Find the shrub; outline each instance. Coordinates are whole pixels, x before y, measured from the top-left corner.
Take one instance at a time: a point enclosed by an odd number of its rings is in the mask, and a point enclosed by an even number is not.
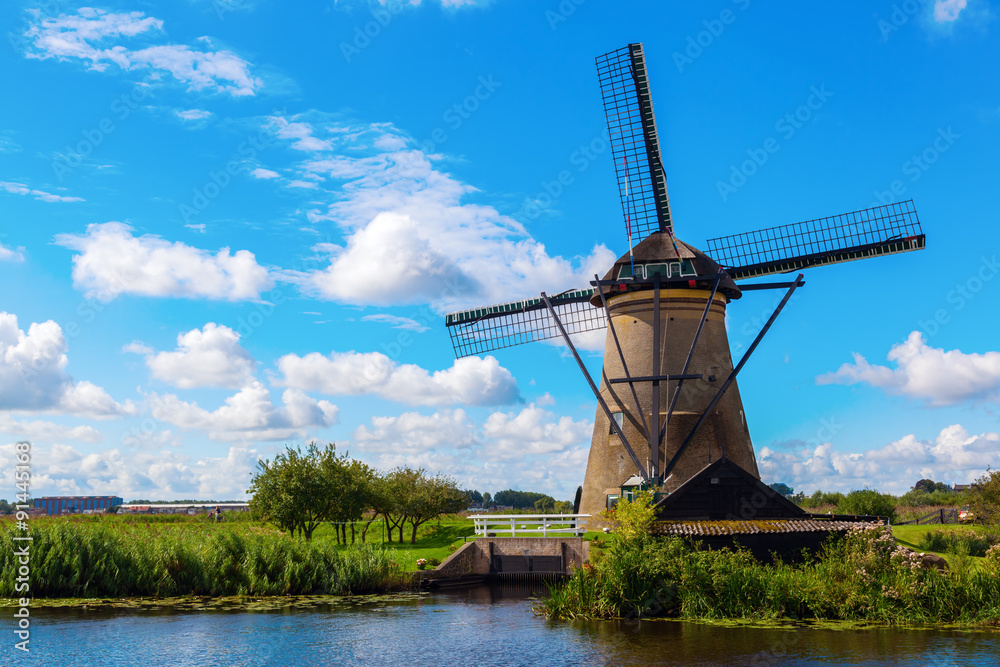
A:
[[[887,494],[883,494],[871,489],[853,490],[844,497],[838,506],[838,514],[880,516],[887,517],[890,522],[894,522],[896,514],[896,501],[894,497]]]
[[[888,527],[877,525],[858,525],[843,536],[830,539],[819,554],[801,563],[760,564],[746,550],[701,550],[698,545],[675,537],[638,537],[628,549],[610,548],[596,565],[579,570],[561,586],[553,586],[550,597],[535,608],[540,613],[559,618],[672,617],[691,619],[820,619],[898,623],[950,622],[996,624],[1000,618],[1000,547],[989,553],[988,568],[968,568],[962,575],[923,568],[917,554],[896,544]]]
[[[814,509],[823,506],[831,505],[836,506],[840,504],[844,498],[844,494],[837,492],[824,492],[818,489],[810,496],[803,499],[800,504],[803,508]]]
[[[980,533],[970,530],[944,530],[929,531],[920,537],[919,546],[926,551],[931,551],[958,554],[963,551],[971,556],[984,557],[989,549],[994,546],[1000,544],[1000,534],[994,533]]]
[[[920,490],[911,490],[898,498],[897,505],[904,507],[921,507],[925,506],[940,507],[951,507],[960,505],[965,501],[965,497],[960,493],[952,491],[946,491],[936,490],[930,493]]]

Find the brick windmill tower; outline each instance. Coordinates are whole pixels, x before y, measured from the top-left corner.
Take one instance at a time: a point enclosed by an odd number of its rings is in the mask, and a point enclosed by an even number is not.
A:
[[[755,478],[760,478],[736,377],[795,290],[804,283],[800,273],[791,281],[736,285],[736,281],[798,271],[807,268],[923,249],[926,240],[911,201],[710,240],[707,254],[675,237],[642,45],[632,44],[596,59],[629,247],[603,277],[596,275],[591,287],[452,313],[445,318],[457,357],[480,354],[528,342],[562,337],[576,359],[598,402],[593,438],[577,511],[595,516],[610,505],[625,487],[642,486],[672,492],[715,461],[727,460]],[[725,323],[726,306],[750,290],[785,289],[785,296],[737,364],[733,363]],[[571,335],[607,327],[602,377],[596,383],[577,354]]]

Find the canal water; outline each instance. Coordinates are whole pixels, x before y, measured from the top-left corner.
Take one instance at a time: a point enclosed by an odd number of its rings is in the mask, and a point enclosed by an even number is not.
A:
[[[978,632],[887,629],[833,630],[810,628],[730,628],[683,622],[554,622],[532,614],[532,601],[520,593],[483,587],[399,601],[374,601],[307,610],[257,611],[167,611],[40,609],[33,615],[30,655],[14,656],[13,646],[4,647],[2,664],[87,665],[380,665],[408,666],[449,664],[500,665],[849,665],[987,666],[1000,664],[1000,632]]]

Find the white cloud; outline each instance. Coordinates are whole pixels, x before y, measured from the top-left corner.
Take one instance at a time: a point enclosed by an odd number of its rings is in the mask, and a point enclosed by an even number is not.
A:
[[[287,187],[290,187],[306,189],[314,189],[318,187],[317,183],[313,181],[307,181],[301,180],[295,179],[297,180],[292,180],[287,183]]]
[[[102,434],[91,426],[87,425],[74,426],[70,427],[46,421],[17,421],[7,414],[0,414],[0,433],[9,435],[35,442],[50,442],[62,440],[74,440],[91,443],[101,442],[103,438]]]
[[[888,354],[888,360],[896,363],[896,368],[868,364],[863,356],[854,353],[854,363],[841,366],[837,371],[817,377],[817,384],[847,384],[866,383],[882,389],[887,392],[925,400],[934,406],[952,405],[967,401],[1000,400],[1000,352],[988,352],[984,354],[966,354],[958,350],[946,351],[928,346],[920,332],[913,331],[905,342],[893,346]]]
[[[456,359],[451,368],[431,373],[422,367],[411,364],[400,365],[381,352],[362,353],[348,352],[323,355],[315,352],[301,357],[292,353],[281,357],[277,364],[282,376],[276,384],[308,391],[316,391],[331,395],[350,395],[373,394],[389,400],[411,405],[442,406],[459,404],[480,406],[509,404],[518,401],[520,397],[515,378],[493,356]]]
[[[0,243],[0,261],[20,262],[24,262],[24,247],[12,248],[7,247]]]
[[[360,320],[364,321],[383,322],[396,329],[410,330],[420,333],[430,330],[428,326],[410,318],[390,315],[388,314],[375,314],[363,316]]]
[[[812,447],[798,441],[784,443],[777,448],[763,447],[758,455],[758,464],[762,478],[767,482],[786,482],[796,489],[808,492],[817,489],[844,492],[868,487],[895,494],[905,493],[919,479],[928,478],[949,483],[968,483],[983,474],[988,466],[1000,467],[1000,435],[994,432],[971,435],[960,424],[943,428],[933,441],[919,439],[911,433],[880,448],[861,452],[842,452],[829,442]]]
[[[552,412],[532,404],[517,413],[496,412],[489,416],[483,426],[483,434],[493,443],[489,450],[496,458],[516,458],[521,456],[550,454],[563,451],[575,444],[591,441],[594,423],[586,421],[575,421],[567,416],[560,417],[557,421],[553,421],[554,416]]]
[[[202,223],[194,223],[190,224],[185,224],[185,227],[199,233],[205,233],[206,229],[206,224]]]
[[[533,239],[521,224],[490,206],[462,202],[477,190],[436,168],[442,158],[410,147],[411,141],[385,123],[346,128],[333,122],[305,122],[298,117],[271,120],[283,129],[277,133],[295,148],[312,153],[297,166],[303,180],[313,180],[321,191],[309,192],[311,202],[324,195],[330,203],[325,210],[313,208],[307,214],[314,224],[331,220],[345,230],[346,244],[332,247],[329,267],[299,276],[301,287],[321,298],[357,305],[397,305],[431,302],[439,311],[500,302],[587,285],[595,273],[604,273],[616,257],[604,245],[596,245],[587,256],[568,259],[549,255],[544,245]],[[321,146],[305,142],[322,126],[327,130]],[[333,148],[333,153],[315,154]]]
[[[956,21],[962,11],[967,7],[967,0],[936,0],[934,7],[934,20],[940,23]]]
[[[266,269],[258,264],[253,253],[242,249],[231,255],[229,248],[223,248],[215,254],[178,242],[172,243],[153,235],[133,236],[131,227],[118,221],[101,224],[89,224],[85,235],[65,234],[56,235],[56,244],[79,251],[73,258],[73,285],[90,296],[107,302],[122,294],[133,294],[145,296],[201,298],[235,301],[260,299],[261,292],[273,288],[274,282]]]
[[[25,195],[33,196],[35,199],[51,203],[79,202],[86,201],[82,198],[78,197],[64,196],[30,188],[22,183],[0,181],[0,188],[12,194]]]
[[[277,134],[279,138],[292,140],[291,147],[296,150],[307,152],[316,152],[329,150],[333,147],[330,142],[313,136],[314,129],[311,124],[303,122],[290,122],[282,117],[272,117],[271,120],[278,126]]]
[[[454,476],[462,487],[494,492],[508,488],[546,492],[559,499],[571,499],[584,475],[594,423],[587,421],[575,421],[568,417],[558,417],[531,404],[518,413],[494,413],[481,425],[476,425],[463,410],[443,410],[430,415],[407,413],[397,416],[372,418],[370,426],[360,426],[353,432],[350,450],[353,457],[360,454],[381,470],[400,466],[423,467],[434,473],[440,472]]]
[[[16,315],[0,311],[0,409],[18,412],[51,412],[100,419],[117,417],[136,412],[130,400],[123,404],[116,403],[103,389],[87,381],[76,382],[66,373],[68,344],[60,326],[52,320],[31,324],[27,333],[20,329]]]
[[[193,109],[189,110],[175,110],[176,115],[182,119],[188,121],[194,121],[203,120],[212,116],[210,111],[198,109]]]
[[[311,282],[321,296],[349,303],[380,305],[407,304],[424,302],[439,297],[448,284],[469,285],[473,282],[450,257],[436,249],[432,243],[421,235],[419,223],[410,217],[393,213],[380,213],[368,225],[350,237],[346,250],[334,259],[329,269],[311,275]]]
[[[235,394],[225,399],[224,405],[210,412],[193,403],[186,402],[171,394],[164,395],[150,394],[149,401],[151,414],[155,418],[187,430],[204,430],[212,440],[227,442],[282,440],[303,437],[313,429],[330,427],[337,422],[339,409],[328,401],[316,401],[297,389],[288,389],[282,394],[282,406],[275,406],[266,387],[254,380]]]
[[[54,18],[42,18],[24,34],[32,44],[25,57],[43,59],[75,59],[89,61],[91,70],[104,71],[112,64],[123,70],[149,69],[154,80],[166,72],[192,90],[212,89],[236,96],[254,95],[261,87],[261,81],[250,74],[250,64],[230,51],[220,50],[201,50],[179,44],[154,45],[132,50],[122,43],[126,38],[151,37],[150,33],[162,31],[163,20],[144,16],[143,12],[110,13],[100,9],[82,8],[75,14],[64,14]]]
[[[274,171],[262,168],[256,168],[251,172],[251,176],[255,178],[262,179],[270,179],[279,178],[280,174]]]
[[[360,426],[353,432],[353,437],[365,450],[387,446],[405,447],[408,452],[419,453],[429,452],[442,447],[458,449],[469,449],[475,444],[476,438],[473,425],[462,409],[441,411],[428,416],[413,412],[404,413],[398,416],[372,417],[372,427]]]
[[[227,327],[209,322],[201,329],[195,329],[178,335],[177,340],[178,345],[175,351],[154,353],[148,347],[131,344],[125,350],[146,355],[146,363],[155,378],[178,388],[187,389],[207,387],[237,389],[245,386],[252,381],[256,365],[250,354],[240,344],[240,334]]]
[[[193,458],[175,450],[122,450],[115,448],[88,454],[66,444],[54,444],[48,447],[35,445],[32,452],[32,490],[38,495],[120,495],[126,499],[145,498],[173,500],[191,498],[230,500],[244,499],[251,473],[255,470],[258,457],[256,450],[232,445],[222,456],[201,456]],[[8,488],[13,488],[14,444],[0,445],[0,475]]]

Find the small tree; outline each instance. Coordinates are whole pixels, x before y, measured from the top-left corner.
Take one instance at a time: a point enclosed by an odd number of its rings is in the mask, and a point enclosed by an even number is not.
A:
[[[365,511],[369,508],[371,502],[374,471],[368,466],[360,461],[349,459],[346,454],[342,457],[327,458],[324,462],[324,474],[330,477],[333,486],[334,502],[331,508],[330,520],[337,522],[335,528],[340,542],[347,543],[347,523],[351,526],[351,543],[355,542],[355,522],[361,520]],[[365,530],[362,534],[363,542]]]
[[[381,491],[380,500],[384,503],[382,511],[387,523],[387,532],[391,543],[393,530],[398,530],[399,543],[403,541],[403,529],[410,517],[410,513],[414,508],[412,501],[414,491],[424,476],[426,471],[422,468],[414,470],[408,467],[399,467],[385,474],[381,481]]]
[[[256,518],[274,523],[294,536],[295,530],[308,541],[316,527],[323,521],[329,520],[337,505],[338,499],[337,491],[338,479],[329,473],[336,465],[337,456],[333,443],[321,450],[315,443],[311,443],[304,454],[299,448],[286,447],[286,451],[278,454],[272,462],[264,460],[258,461],[258,470],[251,481],[251,487],[247,493],[251,495],[250,508]]]
[[[1000,470],[992,470],[988,467],[986,473],[974,482],[974,493],[969,503],[970,508],[974,515],[977,522],[985,524],[995,524],[1000,522]]]
[[[551,512],[555,511],[555,499],[547,495],[534,501],[534,509],[540,513]]]
[[[779,494],[785,497],[791,497],[794,493],[794,489],[786,484],[781,482],[777,483],[770,484],[770,488]]]
[[[613,510],[603,512],[602,516],[612,525],[614,538],[613,543],[623,545],[633,543],[650,534],[651,530],[656,519],[656,509],[652,506],[653,496],[649,491],[643,491],[631,501],[623,498],[618,502]]]
[[[387,527],[387,541],[392,542],[392,533],[389,527],[389,517],[394,514],[398,498],[393,491],[392,486],[386,475],[378,472],[373,472],[368,493],[368,504],[372,511],[371,517],[366,523],[362,530],[362,541],[364,542],[368,530],[373,522],[381,517]]]
[[[458,489],[453,479],[442,475],[434,477],[428,477],[421,468],[413,485],[403,497],[402,506],[411,526],[411,543],[415,543],[418,526],[442,514],[457,512],[466,508],[468,503],[466,496],[462,491]]]
[[[854,490],[847,494],[838,506],[838,512],[842,514],[882,516],[887,517],[891,524],[895,520],[896,510],[896,499],[891,495],[883,494],[871,489]]]

